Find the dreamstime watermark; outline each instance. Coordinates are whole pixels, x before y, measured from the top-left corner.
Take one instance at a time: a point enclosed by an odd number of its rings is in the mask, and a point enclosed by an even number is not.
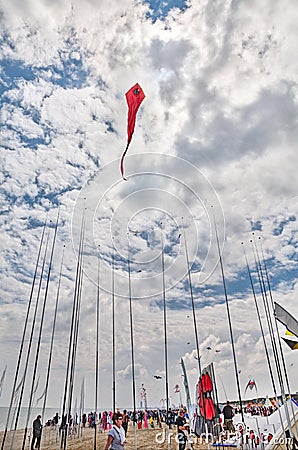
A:
[[[211,433],[202,433],[199,435],[194,434],[192,432],[185,436],[186,440],[190,443],[197,444],[202,445],[200,444],[212,443],[216,442],[219,443],[223,443],[230,439],[233,439],[233,441],[236,441],[242,437],[241,433],[236,431],[235,433],[224,432],[220,432],[220,433],[216,435]],[[156,444],[163,444],[167,442],[170,443],[173,439],[177,443],[181,442],[180,441],[179,433],[175,432],[167,431],[167,429],[163,429],[162,431],[157,433],[155,437]]]
[[[277,437],[279,438],[274,438],[269,442],[273,445],[286,445],[288,449],[289,448],[293,448],[294,443],[297,444],[297,443],[293,437]],[[296,446],[295,448],[297,448]]]
[[[217,434],[209,433],[202,433],[198,435],[192,432],[181,439],[185,439],[189,443],[201,445],[211,443],[224,444],[228,442],[230,443],[242,445],[246,442],[246,439],[251,440],[250,433],[245,424],[239,423],[235,425],[235,432],[221,431]],[[263,434],[262,441],[259,436],[254,436],[254,446],[263,445],[265,441],[267,445],[269,442],[273,445],[286,445],[288,449],[293,447],[294,441],[294,437],[282,437],[284,436],[274,437],[271,435],[272,439],[270,439],[270,432],[267,436]],[[169,443],[174,440],[178,444],[180,440],[179,434],[175,431],[171,431],[166,428],[155,434],[155,443],[160,444]]]
[[[165,289],[171,289],[187,275],[188,267],[192,267],[197,275],[197,281],[202,283],[213,273],[218,261],[217,242],[214,223],[218,231],[219,243],[222,252],[225,234],[225,220],[219,198],[211,183],[199,169],[185,160],[174,156],[155,153],[127,155],[126,164],[127,181],[122,180],[119,169],[119,160],[115,160],[101,168],[96,176],[82,188],[75,205],[72,220],[72,233],[73,247],[77,254],[81,243],[83,247],[82,267],[85,273],[96,285],[98,281],[98,259],[100,262],[102,275],[99,281],[100,287],[107,292],[111,292],[112,280],[114,276],[115,296],[128,297],[126,288],[128,275],[127,262],[129,258],[134,293],[134,298],[147,298],[159,295],[162,291],[163,269],[161,259],[162,252],[165,256],[164,273]],[[188,263],[186,259],[186,244],[188,255]]]

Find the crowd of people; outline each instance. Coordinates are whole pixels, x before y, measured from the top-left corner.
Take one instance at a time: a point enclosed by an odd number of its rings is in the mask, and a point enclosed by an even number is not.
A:
[[[172,419],[174,411],[170,411],[171,413],[168,417],[164,411],[160,412],[159,410],[139,411],[136,414],[136,418],[132,413],[128,413],[124,409],[123,414],[118,411],[112,415],[113,426],[108,432],[105,450],[116,450],[125,448],[127,428],[129,420],[136,421],[139,429],[143,426],[147,428],[150,426],[154,428],[156,422],[156,426],[161,426],[162,421],[172,425]],[[190,428],[186,409],[181,408],[175,418],[175,424],[177,428],[177,438],[179,445],[179,450],[184,450],[187,442],[187,434],[189,434]]]
[[[186,408],[171,408],[167,411],[164,409],[152,409],[146,410],[140,409],[134,413],[125,409],[121,413],[118,409],[114,414],[112,411],[104,411],[96,414],[92,411],[87,414],[83,413],[79,418],[78,414],[68,417],[68,424],[66,415],[61,419],[57,412],[53,418],[48,420],[45,425],[56,429],[58,434],[66,431],[66,435],[77,433],[79,429],[86,428],[93,428],[97,427],[98,432],[103,433],[107,433],[107,439],[105,450],[120,448],[124,448],[129,423],[136,424],[137,429],[162,428],[162,424],[168,425],[171,428],[176,428],[177,434],[177,440],[179,444],[179,450],[184,450],[192,427],[189,418]],[[230,404],[228,400],[227,403],[222,407],[220,412],[223,418],[222,423],[219,417],[217,423],[223,431],[234,434],[235,430],[233,420],[234,415],[239,411],[239,406]],[[254,415],[262,415],[266,416],[272,414],[277,408],[272,405],[268,406],[251,404],[244,407],[244,412]],[[39,414],[33,423],[33,430],[31,444],[31,450],[34,448],[40,449],[40,445],[42,430],[41,416]]]
[[[249,413],[252,415],[269,416],[274,413],[277,409],[277,406],[271,405],[267,406],[263,405],[249,405],[244,408],[244,412]]]
[[[179,443],[179,449],[183,450],[186,439],[185,431],[189,432],[189,418],[186,409],[170,409],[167,412],[163,409],[136,410],[135,414],[131,411],[124,409],[122,413],[118,410],[114,413],[111,411],[105,411],[95,414],[94,412],[84,413],[79,418],[78,414],[68,417],[68,423],[66,414],[62,419],[57,412],[51,419],[46,420],[45,426],[56,430],[57,434],[66,431],[69,436],[77,432],[79,427],[84,428],[93,428],[96,426],[99,433],[107,433],[107,437],[106,450],[116,448],[120,445],[123,450],[129,423],[136,424],[137,429],[162,428],[162,423],[167,424],[170,428],[177,427]],[[41,417],[39,414],[33,423],[33,431],[31,443],[31,449],[35,448],[39,449],[40,445],[42,430]]]

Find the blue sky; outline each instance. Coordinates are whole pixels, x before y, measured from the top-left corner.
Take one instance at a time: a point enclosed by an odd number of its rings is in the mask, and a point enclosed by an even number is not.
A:
[[[182,12],[188,7],[188,2],[184,0],[162,1],[153,0],[145,2],[150,6],[150,10],[147,15],[149,17],[153,19],[153,21],[160,20],[165,20],[173,8],[175,8]]]
[[[236,397],[236,382],[231,381],[232,355],[213,219],[214,214],[218,229],[235,337],[236,352],[244,389],[251,375],[256,380],[260,395],[272,394],[267,382],[268,374],[241,242],[245,245],[251,269],[255,274],[252,235],[254,231],[257,245],[262,245],[275,300],[298,316],[297,295],[297,94],[296,27],[298,11],[295,1],[277,3],[264,0],[261,9],[257,2],[171,2],[102,1],[100,12],[91,0],[81,5],[81,1],[49,3],[43,1],[30,3],[13,1],[2,5],[0,47],[1,201],[0,344],[1,352],[0,373],[7,364],[7,375],[0,405],[8,404],[21,334],[43,225],[47,214],[51,240],[59,205],[60,216],[43,340],[43,352],[38,370],[42,380],[47,356],[58,276],[63,246],[65,253],[52,371],[62,387],[64,381],[69,324],[74,287],[76,262],[82,213],[86,210],[86,232],[83,297],[75,389],[77,396],[84,376],[88,383],[87,402],[93,402],[95,314],[98,250],[100,244],[101,268],[101,361],[100,374],[103,408],[111,405],[111,294],[113,253],[115,257],[117,352],[117,383],[128,388],[119,390],[117,401],[120,407],[131,405],[130,385],[131,381],[128,304],[127,253],[131,255],[132,283],[135,325],[137,384],[145,383],[152,403],[157,405],[164,396],[163,385],[154,383],[153,374],[164,376],[164,361],[160,341],[163,334],[161,248],[164,242],[168,317],[170,386],[181,383],[180,357],[184,357],[192,391],[197,378],[196,360],[184,237],[185,232],[190,261],[203,364],[208,364],[216,355],[216,368],[230,398]],[[139,110],[134,134],[125,162],[126,182],[121,179],[119,163],[126,144],[127,109],[125,94],[138,81],[146,96]],[[298,389],[294,376],[295,354],[284,348],[286,358],[294,372],[289,374],[294,390]],[[51,383],[48,406],[57,406],[61,394]],[[206,347],[221,349],[219,354],[206,351]],[[224,392],[219,384],[219,395],[223,400]],[[261,302],[257,280],[256,291]]]

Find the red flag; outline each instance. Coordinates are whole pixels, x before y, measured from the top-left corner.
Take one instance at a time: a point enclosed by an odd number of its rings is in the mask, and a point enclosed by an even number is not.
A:
[[[145,97],[144,93],[142,89],[137,82],[126,94],[125,93],[128,107],[128,113],[127,132],[128,136],[126,148],[122,156],[121,161],[121,172],[123,179],[125,179],[124,175],[124,171],[123,162],[130,143],[131,141],[135,126],[136,116],[139,108],[141,104]]]

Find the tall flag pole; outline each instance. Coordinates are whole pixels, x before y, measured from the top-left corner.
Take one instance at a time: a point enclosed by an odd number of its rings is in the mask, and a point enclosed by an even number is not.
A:
[[[26,442],[27,433],[28,427],[32,406],[34,391],[35,381],[40,353],[41,340],[42,336],[44,320],[45,316],[45,312],[48,296],[49,285],[52,267],[53,263],[53,259],[56,241],[58,226],[60,211],[58,207],[57,217],[54,232],[51,251],[48,271],[46,283],[46,287],[44,297],[40,322],[39,332],[36,351],[32,381],[27,415],[25,428],[24,433],[22,446],[22,450],[24,450]]]
[[[26,315],[21,342],[17,363],[14,379],[11,397],[7,415],[6,423],[1,446],[1,450],[3,450],[7,434],[8,426],[15,395],[16,387],[19,374],[21,360],[22,358],[23,350],[30,312],[32,301],[35,283],[37,275],[38,269],[41,253],[47,222],[47,216],[44,224],[40,241],[39,246],[37,258],[35,266],[35,269],[30,292]]]
[[[188,412],[189,416],[190,415],[191,409],[191,399],[190,394],[188,381],[187,374],[183,358],[181,356],[181,360],[180,360],[183,373],[183,378],[185,390],[186,396],[186,401]]]
[[[44,274],[45,267],[48,248],[49,238],[49,231],[47,237],[42,265],[41,270],[39,283],[38,288],[36,301],[32,321],[28,347],[27,350],[27,354],[25,363],[24,374],[23,374],[21,387],[16,414],[15,421],[11,443],[10,449],[13,450],[15,434],[17,428],[24,391],[26,378],[28,370],[29,365],[29,361],[33,340],[34,331],[35,331],[37,313],[40,297],[41,288]]]
[[[124,173],[124,159],[131,141],[135,126],[136,118],[137,113],[140,106],[145,97],[145,95],[142,89],[138,83],[137,83],[125,94],[128,107],[127,133],[128,137],[127,140],[127,144],[124,152],[121,159],[120,167],[122,178],[126,180]]]
[[[218,395],[217,386],[215,375],[214,362],[214,360],[213,360],[210,365],[210,368],[211,378],[213,382],[214,388],[214,393],[215,401],[218,408],[218,403],[219,403],[218,399]]]
[[[276,341],[274,333],[269,304],[267,293],[264,280],[263,273],[261,265],[257,247],[256,248],[255,240],[249,240],[252,244],[252,248],[254,257],[255,265],[257,274],[264,307],[270,338],[276,367],[277,373],[282,395],[282,401],[284,404],[285,400],[284,389],[279,358]]]
[[[83,377],[81,385],[80,400],[80,429],[79,436],[81,435],[82,437],[82,419],[84,411],[85,405],[85,382],[84,377]]]
[[[256,310],[258,320],[262,338],[265,352],[272,386],[276,401],[277,406],[278,404],[277,395],[277,391],[275,382],[271,363],[267,344],[265,337],[264,329],[262,323],[260,311],[258,304],[255,290],[252,277],[251,271],[243,242],[242,241],[244,255],[247,269],[250,282]],[[278,407],[278,411],[281,425],[283,423],[279,406]]]
[[[94,430],[94,450],[96,450],[97,446],[97,421],[96,416],[97,418],[98,396],[98,390],[99,368],[99,339],[100,331],[99,327],[100,321],[100,255],[99,253],[98,262],[98,269],[97,290],[96,313],[96,337],[95,360],[95,396],[94,425],[95,423]]]
[[[184,226],[183,227],[183,235],[184,239],[187,267],[188,278],[190,289],[191,303],[192,307],[193,323],[195,335],[196,347],[197,352],[198,370],[198,382],[202,375],[201,362],[199,344],[199,340],[197,326],[195,307],[194,301],[192,284],[191,275],[191,268],[189,263],[188,248],[187,243]],[[206,430],[206,432],[208,432],[207,427],[207,423],[205,419],[206,418],[205,403],[203,400],[203,407],[204,419]],[[189,412],[190,415],[190,409],[188,412]],[[183,222],[183,218],[182,216],[182,220]]]
[[[291,392],[287,370],[283,351],[277,323],[277,317],[273,313],[275,329],[277,337],[279,352],[281,358],[283,370],[288,391],[291,397]],[[261,248],[262,261],[264,269],[269,295],[270,302],[272,311],[274,312],[274,304],[271,287],[269,276],[262,246],[261,241],[259,236],[260,250]],[[294,418],[294,409],[293,404],[294,403],[290,402],[293,416]],[[295,420],[295,430],[298,438],[298,433],[297,424]],[[281,385],[284,392],[284,387],[283,383]],[[291,420],[288,418],[289,422]],[[261,262],[260,265],[262,267]],[[282,381],[282,374],[281,379]],[[286,407],[287,410],[287,404]]]
[[[59,299],[61,283],[62,275],[62,271],[64,256],[64,252],[65,246],[64,244],[61,260],[60,270],[57,290],[53,322],[51,340],[49,354],[47,371],[45,388],[44,393],[44,398],[42,412],[42,422],[44,421],[44,417],[47,398],[48,388],[50,375],[52,356],[54,340],[55,333],[56,323],[58,308]]]
[[[282,359],[283,367],[289,395],[291,395],[291,391],[285,361],[284,355],[281,344],[280,336],[279,334],[276,315],[274,314],[275,327],[278,338],[280,352]],[[260,245],[263,263],[264,268],[269,292],[269,295],[271,303],[271,307],[273,311],[275,310],[270,281],[266,263],[262,246],[261,242],[260,240]],[[297,431],[297,425],[295,422],[296,428],[296,433]],[[292,407],[293,409],[293,406],[291,402]],[[261,239],[259,236],[259,240]]]
[[[131,353],[132,375],[132,385],[133,405],[133,415],[134,437],[134,449],[136,450],[136,397],[135,374],[134,348],[133,322],[132,299],[131,276],[130,257],[128,251],[128,257],[127,262],[128,266],[129,286],[129,306],[130,326],[131,348]]]
[[[244,424],[244,416],[242,402],[240,386],[239,378],[239,374],[237,365],[235,349],[233,332],[232,327],[230,311],[228,298],[225,278],[223,265],[221,252],[219,242],[217,227],[215,219],[214,211],[213,210],[213,206],[211,206],[213,215],[213,219],[216,237],[217,246],[221,271],[222,278],[225,298],[226,308],[228,320],[232,350],[236,380],[240,409],[242,421]]]
[[[117,411],[116,410],[116,367],[115,346],[115,272],[114,274],[115,268],[115,254],[113,251],[112,268],[112,366],[113,364],[112,371],[113,374],[112,379],[112,383],[113,405],[113,412]]]
[[[192,307],[193,321],[195,336],[197,354],[198,368],[199,372],[199,376],[200,378],[202,374],[200,358],[199,341],[196,317],[194,299],[193,294],[193,290],[191,276],[191,268],[189,262],[188,248],[186,238],[184,227],[183,228],[183,232],[185,247],[186,258],[187,266],[187,270],[190,289],[191,303]],[[183,216],[182,219],[183,221]]]
[[[261,266],[255,242],[251,238],[252,249],[254,257],[255,266],[261,293],[266,318],[272,347],[275,363],[276,369],[281,390],[281,394],[282,402],[284,405],[286,417],[289,428],[290,435],[292,436],[292,432],[290,424],[289,414],[287,406],[285,402],[285,398],[282,378],[281,374],[281,370],[279,360],[275,338],[273,328],[269,307],[267,295]],[[282,421],[283,433],[286,435],[284,424]]]
[[[166,413],[167,433],[169,435],[169,420],[168,416],[169,412],[169,394],[168,371],[168,355],[167,332],[167,316],[166,305],[165,282],[165,276],[164,253],[164,240],[162,235],[161,246],[162,244],[161,253],[162,275],[162,279],[163,301],[163,308],[164,330],[164,346],[165,368],[165,379],[166,409]],[[170,448],[170,440],[167,434],[168,449]]]
[[[81,269],[81,255],[83,251],[84,234],[85,218],[85,205],[83,211],[81,222],[80,233],[79,248],[78,250],[77,261],[75,283],[75,288],[73,297],[72,312],[72,316],[71,320],[69,337],[67,362],[66,369],[64,389],[61,412],[61,425],[60,429],[59,450],[66,448],[67,444],[67,438],[68,430],[66,409],[67,395],[69,391],[70,387],[70,379],[71,365],[73,346],[73,342],[75,338],[75,328],[76,316],[78,297],[78,288]]]
[[[253,240],[251,240],[254,257],[256,268],[264,305],[269,332],[273,351],[275,362],[281,393],[282,402],[284,405],[287,421],[289,428],[291,436],[292,437],[288,407],[286,403],[284,385],[281,371],[281,367],[279,359],[278,351],[275,337],[273,327],[269,304],[262,268],[258,251],[255,241],[254,234],[252,232]]]
[[[83,268],[84,241],[85,237],[85,229],[86,219],[85,215],[84,215],[81,251],[78,257],[78,276],[75,291],[76,298],[75,311],[74,330],[72,346],[72,353],[70,375],[69,383],[68,400],[68,410],[66,428],[67,430],[69,427],[71,415],[73,393],[75,372],[77,350],[80,316],[82,294],[83,276],[84,275]],[[64,442],[64,450],[66,450],[67,446],[67,437],[69,433],[66,433],[66,438]]]

